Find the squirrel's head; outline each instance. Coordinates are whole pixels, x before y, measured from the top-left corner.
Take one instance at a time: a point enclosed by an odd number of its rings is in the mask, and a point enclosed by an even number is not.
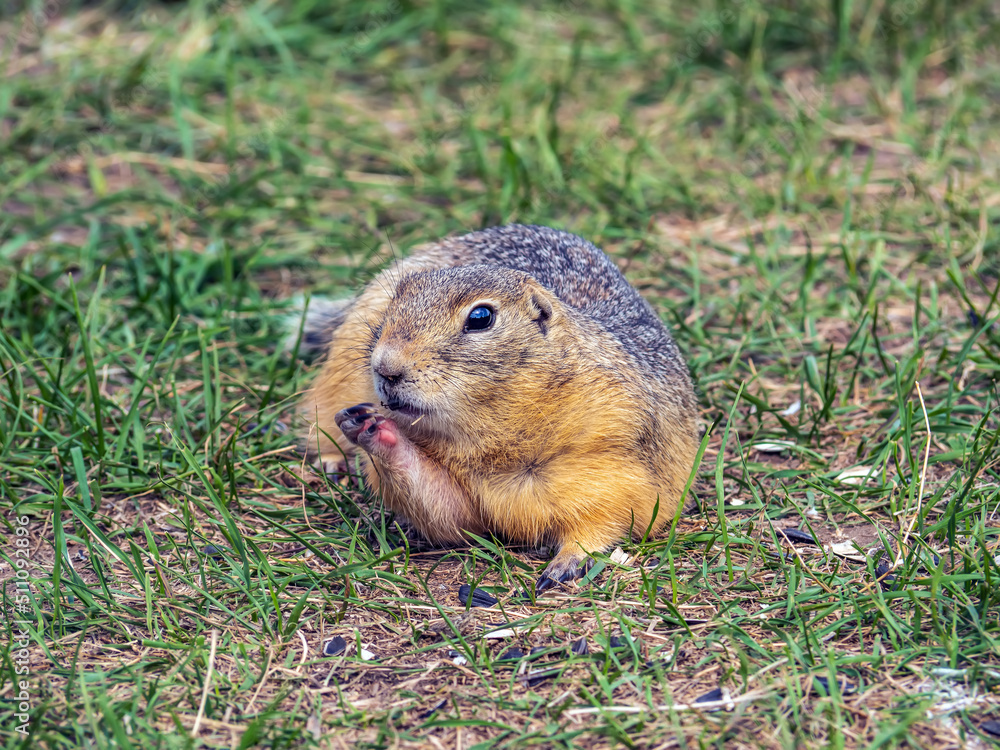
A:
[[[372,334],[369,362],[375,389],[383,405],[400,418],[395,420],[405,431],[453,434],[475,429],[475,423],[503,413],[514,399],[522,403],[530,394],[523,392],[555,366],[555,335],[567,312],[555,295],[525,273],[496,266],[474,265],[408,274],[400,281],[385,313],[382,324]]]

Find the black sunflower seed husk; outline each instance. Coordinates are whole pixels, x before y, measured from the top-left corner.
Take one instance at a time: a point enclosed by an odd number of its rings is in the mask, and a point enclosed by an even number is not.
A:
[[[694,703],[704,703],[718,701],[725,697],[721,688],[717,688],[703,694],[694,700]]]
[[[323,656],[334,656],[343,653],[346,649],[346,642],[344,638],[340,636],[337,636],[323,644]]]
[[[831,694],[829,677],[818,675],[813,677],[813,684],[812,689],[814,693],[823,696],[828,696]],[[849,694],[855,691],[856,687],[845,679],[838,678],[837,683],[841,694]]]
[[[524,652],[520,649],[516,647],[511,647],[500,656],[499,660],[503,661],[514,660],[518,660],[524,657]]]
[[[498,603],[498,599],[479,588],[473,590],[469,584],[464,584],[459,587],[458,596],[460,601],[464,606],[468,606],[471,592],[471,606],[485,608],[492,607]]]
[[[559,673],[559,669],[549,669],[547,670],[541,670],[529,674],[526,680],[527,685],[531,687],[535,686],[549,679],[556,677]]]
[[[883,590],[889,590],[897,587],[896,581],[898,576],[891,573],[892,568],[887,559],[883,557],[876,566],[875,571],[875,576]]]
[[[978,726],[985,733],[999,737],[1000,737],[1000,721],[992,720],[987,720]]]
[[[430,709],[425,711],[418,715],[418,719],[427,719],[431,717],[447,703],[447,699],[444,699]]]
[[[813,535],[795,528],[783,528],[781,529],[776,529],[780,534],[784,535],[787,540],[792,543],[797,543],[817,545],[817,542]]]

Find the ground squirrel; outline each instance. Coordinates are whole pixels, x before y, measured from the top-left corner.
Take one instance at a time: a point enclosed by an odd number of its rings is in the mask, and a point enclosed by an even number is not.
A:
[[[303,412],[313,425],[310,441],[326,460],[359,453],[370,486],[433,543],[459,543],[466,532],[537,545],[554,545],[558,550],[536,584],[538,592],[578,576],[592,552],[606,550],[628,532],[645,534],[657,506],[654,530],[673,517],[697,450],[696,402],[689,374],[676,344],[655,313],[602,251],[576,235],[544,227],[513,225],[488,229],[422,246],[377,276],[354,300],[314,310],[303,325],[303,346],[325,349],[326,362],[303,402]]]

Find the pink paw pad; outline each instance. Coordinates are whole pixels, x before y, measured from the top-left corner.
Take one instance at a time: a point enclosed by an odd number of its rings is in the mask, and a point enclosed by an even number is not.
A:
[[[361,404],[338,412],[335,416],[335,422],[349,440],[370,453],[382,453],[395,447],[399,440],[398,429],[394,423],[377,412],[373,404]]]
[[[374,452],[378,449],[386,450],[395,446],[398,441],[398,430],[395,423],[380,415],[375,415],[364,423],[363,429],[360,435],[358,444],[370,452]]]

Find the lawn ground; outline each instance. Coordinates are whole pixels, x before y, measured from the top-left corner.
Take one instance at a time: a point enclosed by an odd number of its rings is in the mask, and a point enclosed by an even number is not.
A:
[[[164,3],[53,1],[3,4],[0,19],[0,600],[0,737],[5,748],[246,747],[991,747],[1000,743],[1000,302],[1000,9],[995,2],[919,0],[667,3],[577,0],[543,3],[422,1]],[[295,404],[316,368],[284,353],[285,318],[302,295],[342,295],[417,242],[513,220],[568,228],[604,247],[674,330],[699,386],[705,452],[683,511],[670,531],[601,557],[589,580],[526,602],[518,597],[546,563],[544,554],[491,542],[447,551],[423,544],[357,485],[339,485],[302,462]],[[463,584],[497,597],[494,607],[469,609],[458,598]]]

